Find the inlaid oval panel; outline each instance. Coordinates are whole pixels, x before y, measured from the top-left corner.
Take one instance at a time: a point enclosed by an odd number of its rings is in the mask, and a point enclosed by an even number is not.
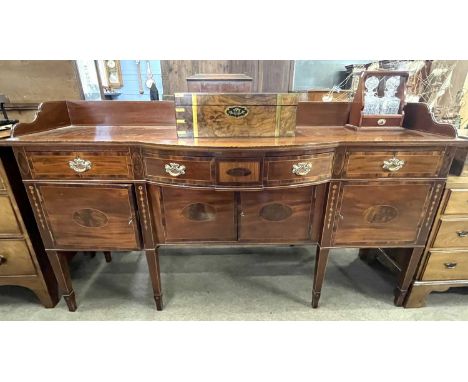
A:
[[[251,170],[247,168],[239,167],[235,167],[237,168],[232,168],[226,171],[226,172],[228,175],[236,177],[241,176],[247,176],[251,174]]]
[[[207,221],[214,220],[216,215],[216,211],[214,207],[204,203],[192,203],[183,208],[182,215],[186,218],[190,220],[197,221]]]
[[[278,203],[272,203],[266,205],[262,207],[259,214],[263,218],[270,221],[281,221],[286,219],[290,217],[293,213],[292,209],[288,206],[284,204]]]
[[[103,212],[96,209],[88,208],[78,210],[73,213],[73,220],[79,225],[83,227],[90,228],[99,228],[104,226],[108,223],[108,219],[107,215]]]
[[[399,212],[395,207],[387,205],[376,205],[366,209],[363,214],[366,221],[370,223],[387,223],[393,220],[398,216]]]

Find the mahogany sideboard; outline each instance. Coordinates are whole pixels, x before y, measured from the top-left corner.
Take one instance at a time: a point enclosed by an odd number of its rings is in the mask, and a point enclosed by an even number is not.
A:
[[[395,305],[403,304],[422,254],[443,190],[456,147],[467,146],[466,141],[458,139],[453,126],[434,122],[425,104],[407,104],[402,128],[397,130],[355,131],[345,128],[349,118],[350,103],[344,102],[302,102],[298,103],[296,136],[292,137],[268,138],[176,138],[174,102],[59,101],[43,103],[34,122],[17,124],[7,144],[12,146],[49,257],[70,312],[76,309],[75,296],[64,251],[145,251],[158,311],[163,307],[158,248],[165,245],[216,244],[243,245],[253,243],[269,245],[290,244],[317,245],[312,305],[317,307],[323,283],[328,254],[331,249],[343,247],[366,248],[400,248],[407,261],[396,279]]]

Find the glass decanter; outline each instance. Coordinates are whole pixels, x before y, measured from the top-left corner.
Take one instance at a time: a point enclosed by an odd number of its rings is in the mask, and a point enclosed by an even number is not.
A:
[[[398,87],[400,83],[400,77],[394,76],[389,78],[386,82],[386,87],[383,98],[381,104],[380,110],[380,114],[398,114],[400,105],[400,99],[396,96],[396,92]]]
[[[379,114],[380,108],[380,99],[377,95],[376,91],[379,81],[377,77],[373,76],[366,79],[365,84],[366,91],[364,97],[364,105],[363,114],[370,115],[375,114]]]

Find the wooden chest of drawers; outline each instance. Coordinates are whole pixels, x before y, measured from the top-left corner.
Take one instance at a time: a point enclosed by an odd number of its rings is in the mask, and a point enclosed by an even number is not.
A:
[[[55,306],[58,301],[58,293],[55,279],[49,264],[36,227],[32,217],[32,213],[25,194],[11,150],[0,147],[0,285],[15,285],[28,288],[33,291],[44,306],[50,308]]]
[[[468,286],[468,179],[463,173],[460,177],[454,176],[450,177],[437,213],[431,232],[424,255],[421,261],[416,280],[413,284],[405,304],[406,307],[419,307],[424,306],[427,295],[434,291],[445,291],[453,287]]]

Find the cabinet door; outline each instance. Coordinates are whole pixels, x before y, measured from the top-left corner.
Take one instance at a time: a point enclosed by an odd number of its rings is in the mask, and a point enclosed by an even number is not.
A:
[[[417,242],[419,232],[426,215],[426,209],[433,184],[429,182],[421,183],[380,183],[371,182],[367,183],[343,183],[338,202],[338,212],[335,218],[335,229],[333,240],[333,245],[379,245],[412,244]]]
[[[233,192],[227,192],[208,190],[192,190],[166,187],[162,187],[162,205],[165,227],[166,241],[172,242],[181,241],[233,241],[237,240],[237,234],[235,218],[235,200]]]
[[[314,187],[304,187],[302,188],[275,190],[266,190],[259,192],[241,192],[240,197],[241,204],[239,226],[240,240],[247,241],[286,242],[301,241],[310,240],[311,213],[313,204],[313,193]]]
[[[56,248],[89,249],[113,249],[128,250],[141,248],[134,204],[134,197],[131,185],[72,185],[37,185],[41,197],[46,218]]]

